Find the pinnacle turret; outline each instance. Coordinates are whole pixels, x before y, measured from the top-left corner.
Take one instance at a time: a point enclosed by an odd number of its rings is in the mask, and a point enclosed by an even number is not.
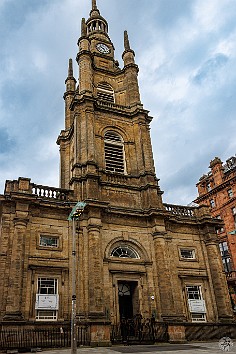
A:
[[[69,60],[68,72],[68,76],[65,81],[66,87],[66,92],[76,91],[75,90],[76,81],[73,75],[73,63],[71,57]]]

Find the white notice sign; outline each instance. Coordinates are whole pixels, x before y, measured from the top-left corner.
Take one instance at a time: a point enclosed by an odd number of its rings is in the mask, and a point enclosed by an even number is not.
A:
[[[46,309],[57,310],[58,308],[59,296],[57,295],[46,295],[36,294],[36,301],[35,308],[38,309]]]
[[[206,311],[205,300],[197,300],[189,299],[188,301],[190,312],[195,313],[206,313]]]

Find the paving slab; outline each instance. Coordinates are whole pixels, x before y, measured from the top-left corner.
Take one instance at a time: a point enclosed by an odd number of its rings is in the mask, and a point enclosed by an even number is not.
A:
[[[221,354],[226,352],[229,353],[236,353],[236,341],[231,343],[231,346],[226,347],[225,350],[220,349],[218,340],[213,342],[203,342],[180,344],[170,344],[144,345],[119,346],[105,347],[98,347],[94,348],[88,347],[79,347],[77,350],[77,354],[88,354],[86,353],[95,354],[108,354],[129,353],[148,354],[152,353],[173,354],[173,353],[180,354]],[[63,349],[43,350],[43,354],[71,354],[71,350],[69,349]]]

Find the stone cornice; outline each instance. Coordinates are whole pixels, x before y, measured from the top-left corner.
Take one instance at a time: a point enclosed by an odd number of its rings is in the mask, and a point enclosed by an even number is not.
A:
[[[72,124],[70,128],[71,129],[63,130],[62,130],[56,141],[57,145],[60,145],[60,141],[65,141],[70,139],[71,138],[74,131],[74,124]]]

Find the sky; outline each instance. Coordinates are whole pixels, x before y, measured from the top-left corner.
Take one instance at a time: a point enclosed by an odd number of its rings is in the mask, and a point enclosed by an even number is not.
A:
[[[197,196],[196,184],[201,176],[208,171],[209,162],[217,155],[223,161],[236,154],[236,0],[96,0],[101,14],[109,22],[109,35],[116,49],[115,56],[122,67],[123,37],[124,30],[128,30],[131,47],[136,53],[135,59],[139,67],[139,81],[142,103],[152,116],[151,131],[155,167],[160,187],[164,191],[163,198],[165,203],[186,205],[192,202]],[[0,195],[4,192],[5,180],[15,180],[20,176],[30,178],[33,183],[49,186],[59,186],[59,148],[56,144],[57,137],[64,126],[64,102],[63,98],[69,58],[73,58],[74,76],[78,78],[78,68],[75,60],[77,52],[77,41],[80,36],[81,18],[88,18],[92,0],[0,0]]]

